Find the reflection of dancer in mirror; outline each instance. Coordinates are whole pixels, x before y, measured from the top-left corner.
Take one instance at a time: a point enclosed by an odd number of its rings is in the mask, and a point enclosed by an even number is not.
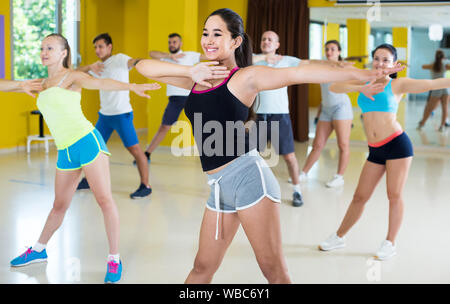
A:
[[[326,187],[338,187],[344,185],[344,180],[343,176],[348,164],[350,151],[349,146],[350,136],[353,114],[352,106],[349,98],[347,94],[341,94],[335,93],[329,90],[330,83],[321,83],[321,93],[322,99],[319,118],[316,128],[316,132],[311,151],[306,160],[300,176],[300,181],[306,180],[309,171],[318,159],[327,141],[333,130],[335,129],[339,151],[339,160],[337,173],[331,180],[326,183]],[[338,41],[332,40],[325,43],[325,53],[328,60],[334,62],[338,62],[342,60],[341,55],[341,47]]]
[[[129,91],[112,91],[100,90],[100,107],[98,120],[95,126],[107,143],[114,130],[118,133],[123,144],[128,151],[135,159],[140,177],[140,184],[136,191],[129,195],[133,199],[146,197],[150,195],[152,191],[149,182],[149,175],[148,164],[144,152],[140,146],[135,128],[133,124],[133,111],[130,101]],[[113,44],[111,36],[106,33],[102,33],[94,38],[93,42],[96,55],[100,60],[93,64],[77,68],[79,70],[88,73],[97,78],[108,78],[127,83],[129,82],[129,73],[140,59],[133,58],[121,53],[112,55],[113,49]],[[79,184],[77,189],[89,189],[89,185],[85,177]]]
[[[208,60],[220,65],[211,67],[212,63],[201,63],[192,68],[155,60],[144,60],[138,63],[137,70],[148,78],[191,90],[185,109],[186,113],[192,124],[196,143],[199,151],[206,151],[200,155],[201,164],[208,177],[211,193],[206,205],[200,232],[199,248],[191,271],[186,279],[186,283],[207,283],[211,281],[241,224],[255,254],[258,264],[269,283],[288,283],[290,280],[282,248],[280,220],[280,187],[274,175],[266,163],[258,153],[247,145],[241,151],[242,143],[246,141],[244,122],[251,118],[253,102],[260,91],[276,89],[300,83],[317,83],[341,80],[359,79],[363,81],[372,81],[384,73],[392,73],[392,70],[376,71],[369,71],[352,68],[331,67],[314,63],[285,68],[275,68],[264,66],[252,66],[252,54],[251,43],[244,30],[242,18],[230,9],[221,9],[212,13],[205,22],[201,41],[202,48]],[[207,145],[211,137],[215,138],[213,152]],[[231,70],[230,75],[224,77],[222,69]],[[212,134],[209,126],[214,125],[216,130]],[[225,125],[241,126],[238,130]],[[215,134],[221,130],[221,134]]]
[[[369,147],[369,155],[362,170],[352,201],[338,230],[320,245],[320,249],[325,251],[345,247],[344,237],[354,224],[358,221],[362,214],[365,206],[382,177],[386,172],[387,193],[389,204],[389,224],[387,236],[375,256],[381,260],[389,259],[396,254],[395,241],[402,222],[404,206],[403,192],[413,155],[413,148],[411,142],[398,121],[396,115],[399,103],[403,94],[412,93],[418,93],[450,87],[450,79],[420,80],[405,78],[396,78],[396,74],[374,80],[369,83],[357,81],[335,83],[330,86],[330,90],[336,93],[360,92],[358,99],[358,104],[362,110],[364,127]],[[374,70],[398,66],[396,49],[387,43],[377,47],[372,53]]]
[[[429,99],[426,104],[424,111],[422,120],[419,123],[417,129],[420,130],[422,129],[433,111],[437,108],[438,104],[441,103],[442,111],[441,123],[439,129],[440,133],[441,132],[445,131],[448,114],[448,105],[450,98],[450,88],[443,88],[445,89],[433,90],[430,93]],[[450,64],[446,64],[446,60],[444,52],[441,50],[437,50],[435,56],[435,60],[433,64],[423,65],[422,68],[424,69],[431,70],[432,79],[445,78],[445,74],[447,70],[450,70]]]
[[[37,106],[43,115],[58,148],[57,167],[55,181],[55,196],[54,203],[37,243],[32,247],[28,248],[26,252],[11,261],[11,266],[17,267],[47,260],[46,246],[49,240],[61,225],[76,189],[82,170],[85,174],[103,214],[109,247],[105,283],[114,283],[121,279],[122,265],[119,253],[119,214],[111,192],[108,150],[101,135],[84,116],[80,104],[82,88],[93,90],[114,90],[133,91],[140,96],[149,98],[145,91],[161,88],[156,84],[131,84],[108,79],[96,79],[83,72],[72,70],[70,62],[71,58],[69,45],[66,39],[58,34],[51,34],[42,41],[41,56],[42,63],[48,70],[48,78],[43,81],[43,89],[37,100]]]

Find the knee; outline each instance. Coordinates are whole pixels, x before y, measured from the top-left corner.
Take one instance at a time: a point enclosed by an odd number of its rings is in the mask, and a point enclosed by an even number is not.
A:
[[[368,200],[369,200],[369,196],[365,194],[361,193],[355,193],[353,197],[352,204],[359,205],[365,205]]]
[[[105,209],[110,208],[113,204],[113,200],[111,195],[109,194],[102,194],[96,196],[96,200],[101,209]]]
[[[295,163],[297,161],[296,158],[295,153],[290,153],[288,154],[287,154],[283,156],[286,162],[291,163]]]
[[[171,125],[161,125],[160,130],[163,132],[167,132],[171,129]]]
[[[52,213],[57,214],[65,214],[70,204],[71,203],[65,200],[55,199],[52,210]]]
[[[341,153],[345,153],[349,152],[349,144],[347,143],[338,143],[338,148],[340,152]]]
[[[390,204],[397,204],[401,203],[402,199],[402,196],[400,192],[396,191],[388,191],[387,195],[389,200]]]
[[[319,151],[323,150],[323,149],[325,146],[325,142],[321,141],[314,141],[312,146],[313,150]]]
[[[283,258],[281,256],[277,258],[272,257],[270,258],[266,258],[260,261],[259,262],[260,267],[262,272],[264,276],[268,281],[270,283],[274,283],[286,281],[284,280],[289,277],[288,272],[286,265],[282,262]]]
[[[193,267],[192,271],[196,273],[196,274],[209,275],[213,275],[217,270],[220,264],[221,263],[212,259],[208,259],[196,257]]]

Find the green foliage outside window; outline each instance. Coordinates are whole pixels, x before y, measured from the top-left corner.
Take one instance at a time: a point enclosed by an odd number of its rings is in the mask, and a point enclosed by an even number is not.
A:
[[[42,66],[40,58],[40,48],[42,39],[46,36],[55,32],[56,28],[55,20],[56,10],[56,0],[13,0],[13,29],[14,49],[13,53],[14,63],[14,78],[19,80],[41,78],[47,77],[47,73],[46,68]],[[65,10],[65,1],[62,1],[62,10]]]

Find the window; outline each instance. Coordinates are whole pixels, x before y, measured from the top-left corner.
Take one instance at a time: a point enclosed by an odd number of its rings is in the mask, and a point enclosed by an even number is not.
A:
[[[318,60],[322,59],[322,44],[323,44],[322,40],[323,34],[322,25],[318,23],[314,23],[312,22],[310,23],[309,44],[309,59],[318,59]]]
[[[384,42],[392,45],[393,43],[393,37],[391,33],[385,33],[384,38]]]
[[[347,58],[348,56],[348,31],[346,26],[341,26],[340,29],[339,37],[339,41],[341,45],[341,57],[343,58]]]
[[[40,54],[40,43],[44,37],[52,33],[59,33],[63,35],[68,39],[72,54],[72,62],[76,67],[79,50],[78,44],[79,12],[79,0],[11,0],[13,13],[13,25],[12,29],[13,33],[13,75],[14,79],[25,79],[42,78],[47,77],[47,70],[41,65]]]

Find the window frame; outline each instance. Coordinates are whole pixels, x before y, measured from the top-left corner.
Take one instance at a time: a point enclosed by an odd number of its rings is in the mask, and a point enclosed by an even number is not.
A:
[[[10,2],[10,38],[10,58],[11,62],[10,67],[11,79],[15,81],[14,66],[14,47],[15,43],[14,34],[14,5],[13,0],[9,0]],[[71,52],[76,54],[76,59],[74,63],[72,59],[72,64],[74,68],[78,67],[81,61],[80,48],[80,21],[77,17],[76,23],[75,46]],[[68,1],[66,0],[55,0],[56,11],[54,15],[55,21],[55,32],[61,34],[63,29],[62,25],[63,21],[62,6],[62,1]],[[81,5],[80,0],[73,0],[76,2],[77,10],[77,16],[80,16]]]

